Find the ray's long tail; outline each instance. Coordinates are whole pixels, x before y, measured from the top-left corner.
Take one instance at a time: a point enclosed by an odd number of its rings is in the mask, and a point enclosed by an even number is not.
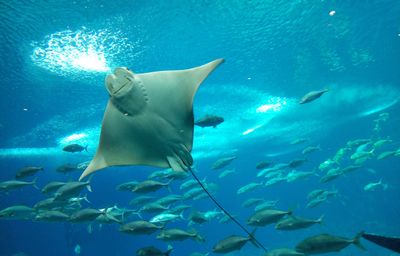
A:
[[[189,170],[192,175],[200,186],[201,186],[204,191],[208,196],[215,204],[218,208],[219,208],[233,221],[246,233],[247,233],[251,240],[255,242],[266,252],[267,252],[267,249],[255,238],[254,234],[250,232],[237,220],[226,210],[223,208],[209,192],[205,187],[200,180],[193,171],[192,167],[191,169],[190,167]]]

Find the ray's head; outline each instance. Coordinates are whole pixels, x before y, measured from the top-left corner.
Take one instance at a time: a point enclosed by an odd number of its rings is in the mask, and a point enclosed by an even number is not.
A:
[[[115,69],[113,74],[110,74],[106,77],[105,84],[111,98],[111,100],[115,107],[123,114],[132,116],[139,113],[145,106],[147,101],[147,93],[143,85],[140,80],[132,71],[125,67],[120,67]]]
[[[115,69],[113,74],[109,74],[106,78],[106,87],[111,97],[119,93],[123,93],[125,91],[129,90],[130,87],[134,85],[135,81],[135,77],[133,72],[127,68],[125,67],[120,67]]]

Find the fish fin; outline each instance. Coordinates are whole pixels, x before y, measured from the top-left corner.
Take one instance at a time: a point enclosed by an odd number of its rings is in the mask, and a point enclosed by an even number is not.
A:
[[[360,239],[362,236],[364,232],[362,231],[360,232],[353,238],[352,243],[358,248],[363,251],[366,251],[366,248],[361,244]]]
[[[169,256],[173,249],[172,245],[168,245],[167,250],[165,253],[165,256]]]
[[[260,248],[258,241],[255,239],[255,235],[257,228],[255,228],[249,235],[250,242],[255,246],[255,247]]]

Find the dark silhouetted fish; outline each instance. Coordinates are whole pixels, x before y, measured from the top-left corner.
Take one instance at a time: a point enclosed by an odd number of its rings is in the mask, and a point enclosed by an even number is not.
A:
[[[224,122],[224,118],[218,116],[212,115],[206,115],[206,116],[198,120],[194,123],[196,125],[204,128],[205,127],[214,127],[214,128],[221,123]]]
[[[84,149],[87,153],[87,147],[89,146],[85,145],[87,146],[82,146],[78,144],[70,144],[66,146],[63,149],[63,151],[74,153],[77,152],[82,152]]]
[[[371,242],[388,249],[394,251],[398,253],[400,253],[400,238],[398,237],[390,237],[374,234],[367,233],[363,233],[362,236],[364,238]]]
[[[322,95],[328,91],[328,89],[323,89],[325,90],[313,91],[312,91],[303,96],[299,103],[302,104],[308,103],[313,101],[317,99],[322,96]]]

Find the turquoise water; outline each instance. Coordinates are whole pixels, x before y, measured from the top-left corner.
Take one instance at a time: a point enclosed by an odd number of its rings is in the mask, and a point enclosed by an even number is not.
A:
[[[277,231],[271,226],[258,229],[256,235],[266,248],[293,247],[306,237],[321,233],[329,233],[351,238],[361,230],[389,235],[399,235],[400,196],[399,157],[395,156],[380,160],[376,158],[381,152],[400,149],[399,119],[400,79],[400,5],[398,1],[200,1],[32,1],[0,1],[0,52],[1,80],[0,151],[1,181],[12,179],[22,166],[43,166],[45,170],[37,174],[37,184],[41,188],[51,180],[76,180],[81,173],[75,172],[67,177],[54,171],[60,164],[90,161],[96,150],[104,111],[108,98],[104,85],[105,76],[117,67],[125,66],[137,73],[190,68],[204,64],[216,58],[224,58],[226,62],[215,70],[199,89],[194,102],[195,120],[212,113],[226,119],[216,129],[195,127],[193,154],[198,176],[218,185],[215,197],[244,224],[254,210],[240,206],[249,197],[262,197],[269,200],[279,200],[276,207],[283,210],[292,209],[296,215],[314,218],[325,215],[323,224],[296,231]],[[80,244],[82,255],[134,255],[138,248],[152,244],[165,251],[168,245],[152,236],[132,236],[120,233],[117,225],[93,225],[93,231],[88,233],[88,224],[48,223],[25,220],[0,220],[0,255],[13,255],[20,252],[30,255],[76,255],[74,248]],[[393,141],[376,150],[375,156],[363,163],[361,168],[326,184],[318,182],[325,173],[321,171],[308,179],[277,184],[240,195],[236,194],[237,189],[246,184],[266,180],[257,178],[256,164],[262,160],[284,163],[303,156],[301,152],[306,146],[320,145],[321,151],[309,154],[307,163],[295,169],[299,171],[311,171],[330,158],[351,139],[388,139]],[[88,193],[89,207],[102,208],[114,206],[133,208],[127,204],[135,196],[131,193],[116,191],[115,187],[122,182],[145,179],[155,168],[135,166],[123,168],[110,168],[96,174],[92,180],[93,193]],[[216,242],[231,234],[246,235],[232,223],[222,224],[214,220],[195,228],[207,239],[202,245],[194,241],[172,242],[174,249],[171,255],[189,255],[193,251],[210,252]],[[17,204],[33,205],[46,197],[33,187],[0,194],[0,209]],[[316,208],[306,208],[308,192],[318,188],[338,190],[338,194]],[[233,155],[239,157],[226,168],[236,168],[236,173],[222,179],[218,178],[219,171],[210,170],[216,159]],[[393,255],[364,240],[365,253],[352,246],[331,255]],[[298,105],[299,100],[308,91],[330,88],[321,98],[308,104]],[[88,151],[74,154],[63,152],[61,148],[70,143],[88,144]],[[215,206],[209,199],[185,202],[201,211],[213,210]],[[262,251],[249,244],[231,255],[262,255]],[[381,180],[389,186],[386,190],[364,191],[364,185]],[[389,119],[379,123],[379,131],[374,131],[376,120],[383,113],[389,113]],[[308,142],[298,145],[289,144],[297,138],[309,138]],[[170,190],[180,194],[180,182],[174,182]],[[187,228],[187,222],[176,222],[167,226]],[[350,152],[345,158],[343,165],[351,165]],[[168,195],[168,190],[161,190],[156,196]]]

